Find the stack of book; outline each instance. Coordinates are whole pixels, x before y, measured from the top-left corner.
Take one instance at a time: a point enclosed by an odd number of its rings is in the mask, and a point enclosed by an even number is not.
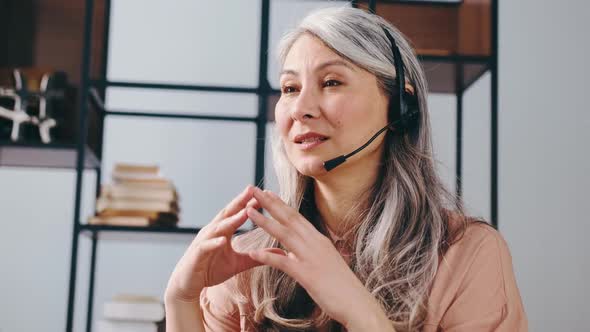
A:
[[[96,203],[96,214],[88,219],[88,223],[96,225],[137,226],[176,226],[178,222],[180,209],[178,204],[179,198],[174,185],[169,179],[163,177],[157,165],[147,165],[116,163],[112,175],[112,183],[102,184],[99,197]]]
[[[97,323],[97,332],[160,332],[165,331],[165,312],[163,302],[154,297],[148,296],[129,294],[120,294],[103,304],[103,317]]]

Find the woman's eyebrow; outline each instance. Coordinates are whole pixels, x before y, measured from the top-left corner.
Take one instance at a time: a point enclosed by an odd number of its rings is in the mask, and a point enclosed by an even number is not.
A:
[[[345,61],[338,59],[333,60],[327,61],[318,65],[314,70],[315,71],[319,71],[325,68],[330,66],[334,66],[338,65],[347,67],[348,68],[353,71],[355,71],[355,69],[352,65]],[[290,69],[283,69],[280,73],[279,77],[280,76],[287,74],[292,74],[290,75],[298,76],[298,72],[294,70]]]

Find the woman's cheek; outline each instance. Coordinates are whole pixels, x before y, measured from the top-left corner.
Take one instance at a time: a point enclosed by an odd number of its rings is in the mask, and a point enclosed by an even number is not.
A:
[[[276,123],[277,128],[280,134],[280,136],[284,143],[289,141],[289,133],[290,127],[287,123],[283,122],[277,120]]]
[[[280,133],[283,138],[288,137],[289,126],[288,122],[289,122],[288,116],[286,116],[285,112],[282,112],[277,109],[275,112],[275,124],[277,127]]]
[[[328,101],[322,105],[323,113],[326,119],[333,127],[337,128],[341,128],[344,124],[343,119],[346,114],[350,112],[350,102],[342,98],[335,98]]]

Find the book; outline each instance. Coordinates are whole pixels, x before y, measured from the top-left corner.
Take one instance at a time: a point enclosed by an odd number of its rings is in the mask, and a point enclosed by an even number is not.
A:
[[[165,317],[164,305],[162,301],[155,297],[129,294],[121,294],[107,301],[103,305],[103,317],[110,320],[121,320],[145,322],[150,322],[155,323],[163,320]]]
[[[158,226],[165,227],[174,226],[178,223],[178,219],[176,216],[171,218],[158,216],[159,217],[131,216],[90,216],[88,219],[88,224],[95,225],[127,226],[137,227],[154,226]]]
[[[96,331],[99,332],[158,332],[158,324],[154,322],[131,321],[117,320],[112,320],[102,319],[97,322],[97,326]]]
[[[171,181],[167,179],[154,179],[150,180],[138,179],[122,179],[116,180],[114,178],[113,183],[117,185],[123,185],[128,187],[152,189],[170,189],[175,190],[175,187]]]
[[[112,175],[113,182],[102,184],[100,188],[100,194],[96,202],[94,215],[88,217],[88,224],[95,225],[130,226],[160,226],[164,227],[177,226],[179,219],[179,196],[171,180],[162,177],[158,165],[121,163],[116,163]]]
[[[117,183],[128,183],[151,184],[156,184],[162,186],[171,186],[171,182],[168,178],[163,177],[158,166],[156,165],[135,164],[127,163],[116,163],[111,176],[112,180]]]
[[[120,162],[115,164],[114,169],[115,172],[123,172],[138,173],[159,174],[159,166],[154,164],[150,165],[146,164],[142,164],[124,163]]]
[[[168,179],[159,174],[145,173],[132,172],[112,171],[111,178],[116,181],[150,181],[154,182],[159,181],[168,181]]]
[[[100,215],[104,210],[125,211],[139,211],[162,212],[171,212],[176,213],[180,211],[176,201],[164,202],[166,201],[149,200],[127,199],[114,199],[102,196],[97,199],[96,206],[96,210]]]
[[[146,217],[152,219],[157,219],[178,220],[178,213],[174,212],[161,212],[155,211],[133,210],[118,210],[106,209],[97,214],[97,216],[104,217],[115,217],[119,216],[132,217]]]
[[[169,201],[178,200],[178,195],[175,189],[171,188],[160,188],[147,186],[143,186],[139,184],[124,184],[121,183],[117,184],[105,184],[101,186],[100,196],[117,199],[121,198],[154,200],[165,201]]]

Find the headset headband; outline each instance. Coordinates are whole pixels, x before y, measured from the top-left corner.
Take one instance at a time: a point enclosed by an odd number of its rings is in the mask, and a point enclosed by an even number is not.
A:
[[[383,28],[384,33],[390,42],[392,46],[392,51],[394,60],[394,64],[396,72],[396,82],[398,93],[396,100],[398,103],[398,107],[392,107],[394,114],[394,119],[402,119],[402,124],[405,125],[403,120],[408,112],[406,102],[404,101],[405,87],[405,79],[404,66],[400,51],[396,44],[395,40],[387,29]]]

